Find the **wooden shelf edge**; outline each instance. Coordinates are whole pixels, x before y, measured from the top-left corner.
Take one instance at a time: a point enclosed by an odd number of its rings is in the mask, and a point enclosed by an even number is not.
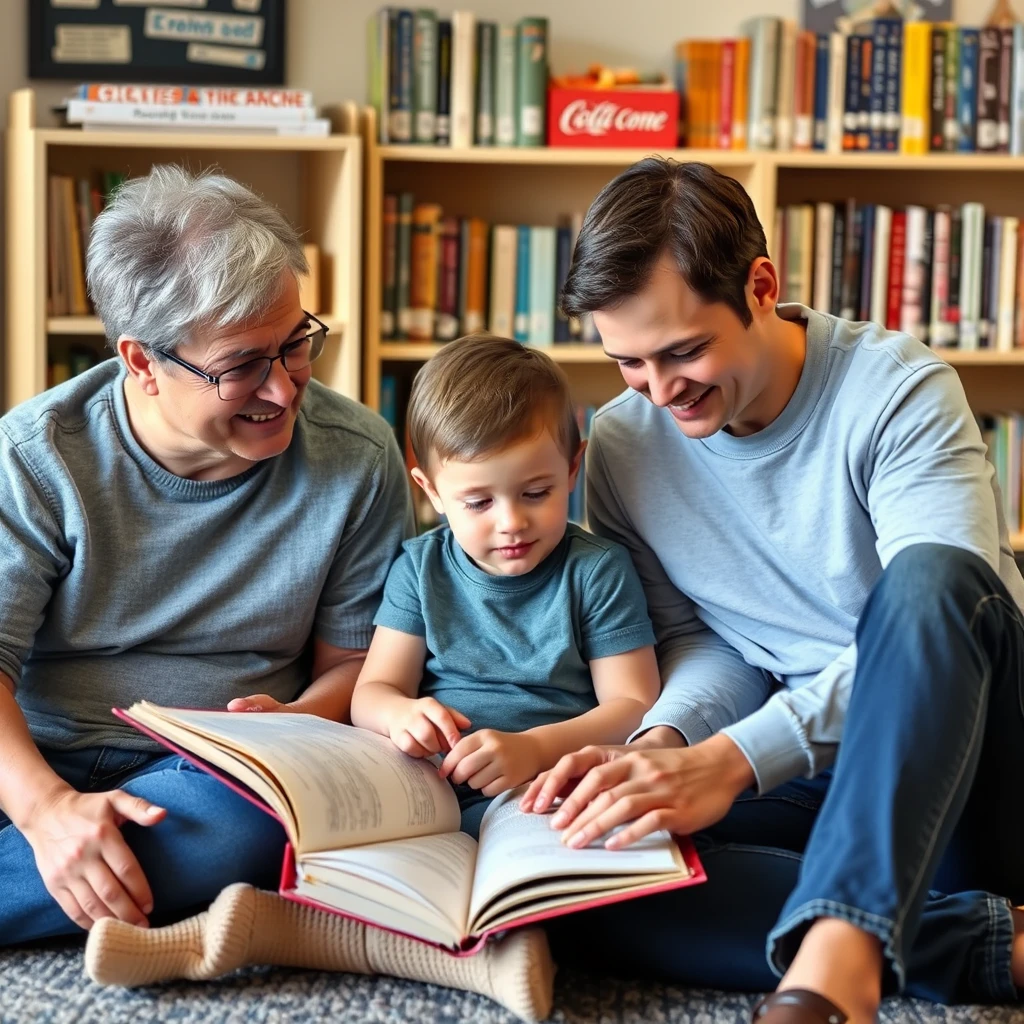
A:
[[[60,316],[48,318],[46,322],[48,334],[84,335],[94,335],[103,336],[105,333],[103,325],[96,316]]]
[[[199,132],[171,132],[146,129],[117,129],[88,131],[72,128],[35,129],[36,136],[44,145],[84,147],[119,147],[201,149],[246,149],[286,151],[333,151],[349,149],[358,150],[361,146],[361,139],[355,135],[334,134],[318,137],[207,131]]]
[[[970,350],[936,348],[931,350],[938,356],[954,366],[961,367],[972,366],[1009,367],[1019,367],[1024,366],[1024,347],[1010,351],[1000,351],[988,349]]]
[[[546,353],[557,362],[606,365],[613,368],[616,364],[606,356],[599,344],[576,344],[559,342],[554,344],[533,346]],[[440,342],[397,342],[381,341],[378,346],[378,356],[381,361],[425,361],[442,349],[446,343]]]
[[[699,161],[723,167],[752,167],[763,154],[737,150],[636,148],[536,147],[500,147],[478,146],[459,148],[444,146],[410,145],[387,145],[377,148],[378,155],[385,161],[479,164],[511,164],[515,165],[570,166],[582,165],[626,167],[652,154],[688,161]]]

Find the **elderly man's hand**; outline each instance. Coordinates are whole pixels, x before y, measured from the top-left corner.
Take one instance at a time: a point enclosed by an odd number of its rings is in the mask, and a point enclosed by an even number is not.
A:
[[[285,712],[293,710],[289,705],[280,702],[266,694],[257,694],[242,698],[235,698],[228,703],[227,710],[231,712]]]
[[[675,749],[588,748],[564,758],[550,772],[538,779],[539,789],[564,794],[574,780],[578,780],[552,818],[552,827],[563,829],[563,842],[572,847],[583,847],[622,824],[627,826],[604,843],[608,849],[620,849],[661,828],[685,835],[709,827],[727,814],[737,796],[755,782],[754,774],[744,755],[727,736],[715,736],[694,746]]]

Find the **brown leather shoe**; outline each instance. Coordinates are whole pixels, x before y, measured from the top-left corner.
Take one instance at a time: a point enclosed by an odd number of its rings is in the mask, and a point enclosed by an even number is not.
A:
[[[775,992],[765,996],[754,1007],[752,1018],[753,1024],[845,1024],[848,1018],[846,1014],[825,997],[814,991],[794,988]]]

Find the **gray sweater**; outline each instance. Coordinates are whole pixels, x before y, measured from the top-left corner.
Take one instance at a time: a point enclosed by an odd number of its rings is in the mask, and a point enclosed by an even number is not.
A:
[[[404,464],[391,430],[377,414],[311,381],[298,416],[292,442],[285,452],[224,481],[195,481],[172,475],[151,459],[133,437],[126,412],[121,363],[110,360],[14,409],[0,420],[0,669],[18,683],[16,697],[38,745],[73,748],[106,744],[131,749],[152,747],[151,742],[113,717],[110,709],[143,699],[180,706],[223,708],[229,699],[261,691],[288,702],[309,682],[311,635],[337,647],[366,648],[389,566],[413,524]]]
[[[782,414],[764,430],[744,438],[721,432],[700,441],[683,437],[669,414],[630,390],[608,404],[594,418],[586,462],[589,526],[629,548],[642,579],[658,641],[664,691],[641,728],[672,724],[692,743],[723,730],[744,750],[763,792],[799,774],[814,775],[832,763],[841,734],[856,664],[855,629],[868,595],[884,568],[901,549],[920,543],[943,543],[974,551],[996,570],[1019,606],[1024,607],[1024,582],[1014,560],[990,462],[956,372],[917,340],[869,323],[852,323],[790,304],[778,307],[781,317],[807,321],[807,353],[798,387]]]

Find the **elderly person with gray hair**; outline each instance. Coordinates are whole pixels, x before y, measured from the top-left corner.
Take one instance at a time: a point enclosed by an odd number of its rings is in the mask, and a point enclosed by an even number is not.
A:
[[[88,286],[117,357],[23,404],[0,419],[0,878],[0,945],[80,931],[107,917],[137,925],[206,904],[231,882],[274,886],[285,840],[278,823],[221,784],[114,719],[110,709],[142,699],[175,705],[306,712],[342,719],[367,646],[387,569],[413,524],[404,461],[391,431],[380,417],[311,379],[311,363],[323,350],[328,328],[300,307],[297,278],[306,268],[299,238],[278,211],[227,177],[158,166],[145,178],[128,181],[94,224],[88,255]]]

